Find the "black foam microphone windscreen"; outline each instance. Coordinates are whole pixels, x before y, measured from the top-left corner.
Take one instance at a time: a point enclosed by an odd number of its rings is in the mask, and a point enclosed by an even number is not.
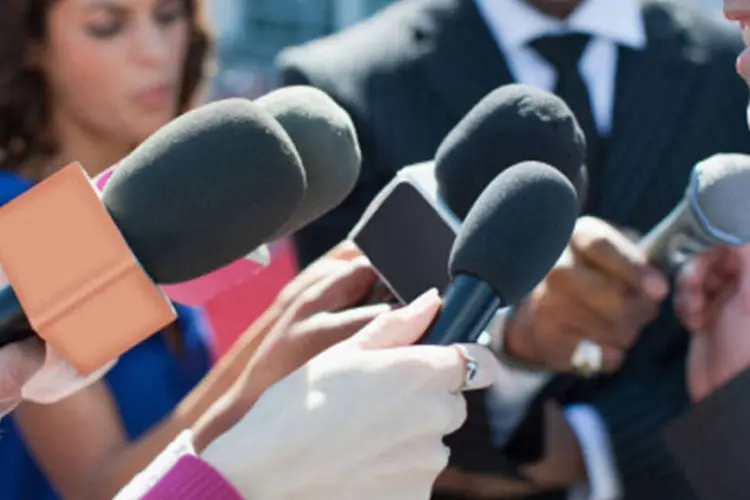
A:
[[[583,204],[587,187],[585,161],[586,147],[585,138],[570,108],[558,97],[548,92],[527,85],[513,84],[501,87],[490,93],[474,106],[460,122],[446,137],[436,153],[435,162],[440,195],[459,218],[463,219],[482,191],[504,169],[523,161],[540,161],[554,166],[572,182],[578,193],[579,205]]]
[[[303,197],[306,184],[303,167],[292,141],[281,125],[261,106],[246,99],[227,99],[200,107],[181,116],[158,131],[121,162],[103,190],[102,201],[145,271],[158,283],[166,284],[183,282],[208,273],[241,258],[272,237],[296,210]]]
[[[263,107],[281,124],[292,140],[301,159],[306,175],[307,185],[304,198],[284,225],[276,232],[274,237],[283,237],[300,229],[339,205],[353,190],[360,173],[361,153],[355,128],[349,114],[324,92],[309,86],[295,86],[282,88],[257,99],[256,103]]]
[[[477,340],[498,308],[510,305],[525,297],[546,275],[556,262],[566,246],[574,227],[578,211],[577,197],[571,184],[558,170],[539,162],[524,162],[510,168],[498,175],[481,194],[469,212],[452,247],[449,263],[449,270],[452,280],[444,295],[442,308],[434,323],[420,342],[437,345],[447,345],[458,342],[473,342]]]
[[[577,204],[575,192],[570,183],[557,169],[543,163],[530,161],[517,164],[496,177],[479,196],[463,222],[452,249],[449,262],[450,277],[461,275],[473,276],[490,285],[506,305],[522,299],[543,279],[556,262],[567,245],[577,218]]]

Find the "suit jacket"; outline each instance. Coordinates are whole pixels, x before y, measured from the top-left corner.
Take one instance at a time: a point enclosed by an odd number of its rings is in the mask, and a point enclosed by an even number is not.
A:
[[[668,447],[685,471],[686,476],[701,500],[744,500],[748,498],[750,489],[750,461],[748,457],[749,444],[747,428],[750,417],[750,370],[747,370],[681,416],[667,428],[666,436]]]
[[[357,188],[341,206],[295,236],[301,261],[306,265],[344,237],[374,196],[403,165],[431,159],[446,133],[488,92],[513,80],[504,58],[472,0],[401,0],[380,14],[348,30],[282,53],[278,63],[284,84],[311,84],[325,90],[349,111],[357,128],[363,155],[363,171]],[[750,152],[750,139],[745,114],[749,91],[733,70],[742,42],[731,31],[698,13],[676,4],[650,1],[642,4],[648,43],[644,52],[620,49],[612,136],[602,169],[601,201],[591,213],[611,222],[645,232],[666,215],[683,196],[693,164],[717,152]],[[683,371],[687,336],[674,315],[668,299],[658,320],[645,330],[618,374],[580,385],[563,396],[565,401],[590,401],[602,415],[609,429],[627,499],[689,500],[694,495],[660,437],[665,424],[688,404]],[[469,422],[453,442],[453,462],[491,471],[503,457],[492,453],[481,397],[472,397]]]

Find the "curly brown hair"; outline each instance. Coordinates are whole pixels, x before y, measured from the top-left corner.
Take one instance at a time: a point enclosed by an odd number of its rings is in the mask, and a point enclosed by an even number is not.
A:
[[[0,170],[16,170],[37,155],[53,155],[57,147],[54,138],[49,136],[49,124],[51,109],[51,98],[45,76],[41,70],[28,64],[27,57],[29,44],[43,41],[45,36],[47,11],[53,0],[0,0]],[[188,49],[183,74],[183,82],[179,98],[180,113],[189,109],[204,78],[205,67],[211,47],[211,39],[201,15],[200,0],[185,0],[191,27]]]

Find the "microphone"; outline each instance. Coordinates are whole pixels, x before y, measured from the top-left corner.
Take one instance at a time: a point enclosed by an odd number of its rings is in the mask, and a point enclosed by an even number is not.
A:
[[[581,207],[587,191],[586,146],[585,137],[573,113],[563,100],[551,93],[524,84],[510,84],[492,91],[473,107],[443,140],[437,151],[435,159],[435,175],[439,188],[439,194],[459,219],[463,219],[483,191],[498,174],[512,165],[527,161],[536,161],[552,165],[569,179],[576,189]]]
[[[312,87],[297,86],[281,88],[254,101],[278,121],[292,140],[301,159],[306,178],[306,189],[302,200],[284,224],[276,230],[270,240],[286,237],[339,205],[353,190],[360,172],[361,154],[356,132],[352,121],[347,112],[325,93]],[[172,300],[190,305],[203,304],[237,284],[257,275],[258,265],[245,259],[240,259],[218,270],[189,282],[161,287]]]
[[[354,188],[360,173],[361,153],[354,124],[349,114],[324,92],[310,86],[293,86],[279,89],[255,100],[280,123],[292,140],[301,159],[306,175],[306,189],[302,201],[286,222],[275,232],[274,239],[287,236],[322,216],[342,203]]]
[[[497,309],[514,303],[526,296],[546,275],[562,254],[572,234],[578,213],[578,203],[574,187],[561,172],[541,162],[524,162],[507,169],[496,177],[481,194],[466,216],[451,251],[449,263],[449,270],[452,280],[444,295],[443,306],[435,321],[420,343],[435,345],[475,342],[486,328]]]
[[[115,170],[102,192],[102,202],[146,272],[158,283],[178,283],[206,274],[243,257],[270,238],[292,215],[304,196],[306,182],[304,169],[292,141],[279,123],[260,106],[247,99],[228,99],[200,107],[180,117],[161,129],[127,156]]]
[[[685,195],[670,214],[641,239],[638,245],[646,254],[650,261],[665,272],[669,272],[680,266],[685,260],[719,245],[739,246],[750,242],[750,173],[750,156],[738,154],[717,154],[695,165],[693,169]]]
[[[431,287],[444,290],[450,281],[446,266],[461,221],[482,191],[497,175],[512,165],[529,160],[537,160],[557,167],[577,188],[580,200],[586,192],[585,140],[572,112],[562,100],[550,93],[525,85],[507,85],[494,90],[479,102],[446,137],[438,149],[435,160],[406,167],[375,197],[349,236],[370,260],[383,281],[401,302],[409,302]]]
[[[300,159],[290,139],[279,123],[257,104],[245,99],[228,99],[200,107],[177,118],[151,136],[119,164],[101,193],[101,202],[143,270],[157,283],[173,283],[185,281],[210,272],[244,256],[270,238],[291,216],[304,194],[305,178]],[[8,323],[24,314],[12,287],[6,286],[0,293],[0,321]],[[0,347],[35,334],[28,328],[0,329]],[[60,261],[52,249],[36,250],[45,252],[39,258],[48,262]],[[2,213],[45,184],[49,179],[2,208]],[[121,352],[141,341],[145,336],[129,339]],[[74,351],[87,348],[79,345]]]

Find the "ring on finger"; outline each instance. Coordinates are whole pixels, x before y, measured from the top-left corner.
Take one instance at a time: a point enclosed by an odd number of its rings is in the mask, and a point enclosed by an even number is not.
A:
[[[601,372],[603,364],[603,351],[601,345],[586,339],[582,339],[578,344],[571,358],[571,365],[574,372],[578,375],[585,377],[590,377]]]

